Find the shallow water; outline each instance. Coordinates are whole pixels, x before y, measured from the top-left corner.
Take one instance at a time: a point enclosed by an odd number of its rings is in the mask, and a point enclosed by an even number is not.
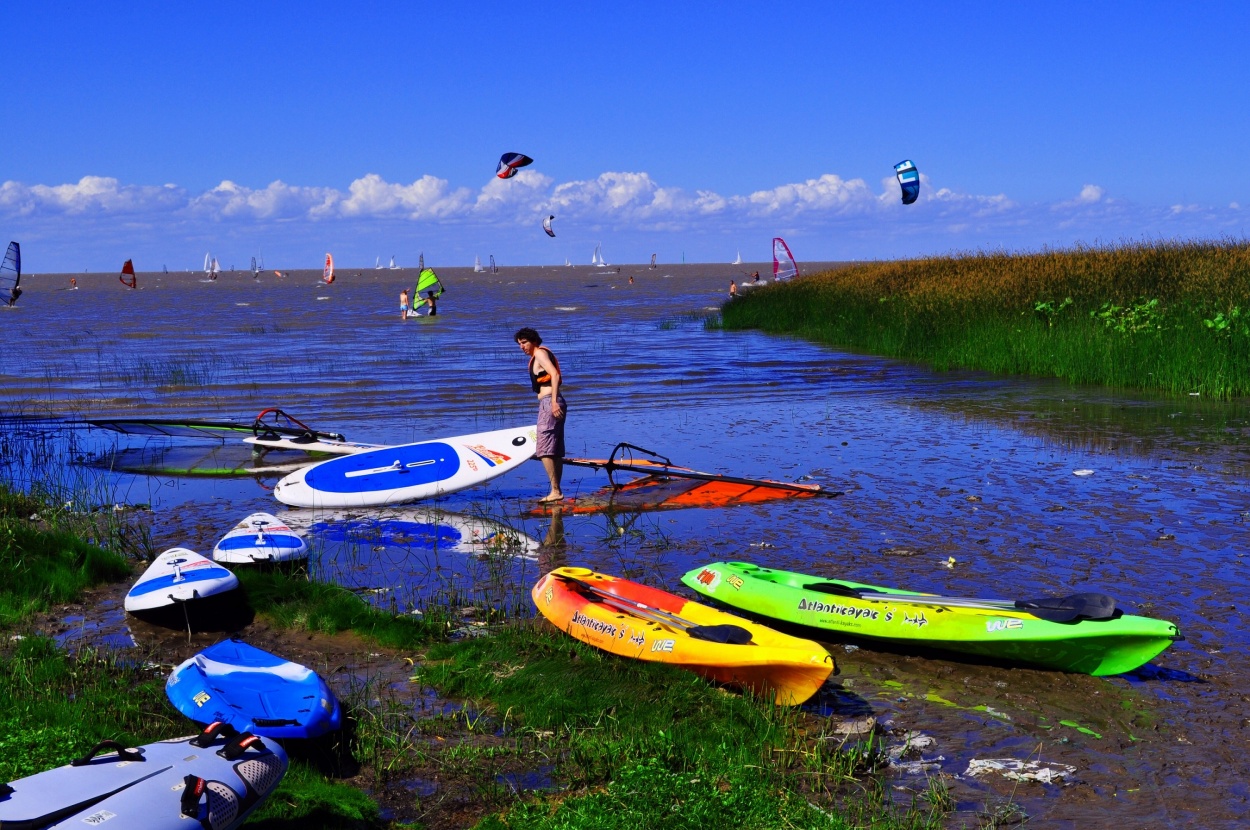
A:
[[[36,276],[18,306],[0,318],[21,359],[3,365],[3,408],[31,415],[249,418],[272,405],[356,440],[395,443],[531,423],[535,408],[512,332],[533,325],[559,357],[567,377],[569,454],[604,458],[617,441],[629,441],[699,469],[827,484],[845,496],[750,507],[562,518],[564,543],[509,562],[503,595],[481,595],[501,577],[498,560],[427,545],[323,538],[317,546],[321,572],[357,587],[387,587],[379,601],[405,607],[437,594],[528,609],[528,587],[544,569],[567,561],[674,588],[681,573],[712,560],[736,559],[887,585],[959,595],[1025,596],[1098,589],[1139,612],[1176,621],[1186,637],[1144,669],[1121,678],[1097,679],[859,651],[838,652],[842,687],[810,705],[837,718],[863,713],[935,735],[943,771],[960,776],[955,795],[968,810],[1009,797],[1049,827],[1106,825],[1238,827],[1247,789],[1242,767],[1248,638],[1240,612],[1246,577],[1250,412],[1246,405],[1079,389],[1053,381],[940,372],[783,338],[705,329],[737,268],[701,265],[651,269],[522,268],[491,275],[449,268],[437,320],[400,321],[397,293],[417,272],[362,272],[325,287],[311,271],[281,279],[228,273],[212,284],[191,275],[139,275],[140,291],[123,289],[113,275],[77,275],[79,291],[59,291],[69,276]],[[162,475],[107,478],[105,500],[152,504],[155,541],[206,550],[247,512],[280,509],[268,491],[277,478],[207,479]],[[547,486],[539,464],[528,464],[500,481],[442,499],[440,509],[500,521],[530,540],[551,540],[560,528],[526,514]],[[1069,783],[1045,785],[963,776],[970,759],[1039,754],[1078,767]],[[607,483],[600,472],[568,470],[565,493],[589,492]],[[97,445],[108,437],[78,431],[80,445]],[[897,786],[923,787],[923,779],[903,773]]]

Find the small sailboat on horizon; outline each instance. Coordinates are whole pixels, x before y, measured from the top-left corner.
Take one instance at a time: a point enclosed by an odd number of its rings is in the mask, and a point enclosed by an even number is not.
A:
[[[592,259],[592,265],[598,267],[606,267],[607,264],[603,257],[601,250],[601,243],[597,243]]]
[[[380,262],[380,255],[375,258],[375,270],[382,270],[383,267]]]
[[[395,261],[395,257],[393,254],[390,259],[389,266],[389,270],[399,270],[399,266],[397,266]]]
[[[744,264],[740,254],[740,249],[737,253],[736,259],[730,264],[739,265]]]

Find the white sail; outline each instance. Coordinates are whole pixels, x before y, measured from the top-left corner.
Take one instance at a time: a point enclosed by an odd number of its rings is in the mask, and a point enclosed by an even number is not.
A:
[[[396,270],[399,268],[396,264],[394,255],[390,258],[389,269],[392,270]]]
[[[205,274],[211,273],[210,266],[212,261],[211,252],[205,254],[203,266],[203,270]]]
[[[485,272],[486,269],[483,267],[481,262],[480,257],[475,257],[474,272],[479,273]]]
[[[380,261],[380,256],[375,257],[375,270],[381,270],[382,268]]]
[[[739,250],[735,259],[732,264],[737,265],[743,264]]]
[[[601,252],[601,243],[597,243],[592,259],[592,265],[599,267],[606,267],[607,264],[604,259]]]

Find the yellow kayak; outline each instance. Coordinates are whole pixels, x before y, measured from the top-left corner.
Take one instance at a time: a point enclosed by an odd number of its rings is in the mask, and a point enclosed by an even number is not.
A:
[[[767,627],[654,588],[587,569],[565,567],[548,572],[533,588],[532,597],[540,612],[558,628],[584,642],[617,655],[674,665],[694,672],[710,680],[769,696],[780,705],[799,705],[815,694],[836,667],[833,656],[817,643],[783,634]]]

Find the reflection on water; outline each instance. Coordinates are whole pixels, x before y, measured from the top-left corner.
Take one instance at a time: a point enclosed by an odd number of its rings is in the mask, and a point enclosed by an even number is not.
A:
[[[230,274],[209,285],[182,274],[141,280],[142,292],[119,292],[112,274],[80,278],[75,301],[91,311],[65,328],[62,305],[37,277],[17,313],[5,315],[6,337],[22,346],[23,360],[3,365],[4,408],[31,415],[247,418],[278,405],[317,428],[341,431],[353,440],[396,443],[532,423],[534,403],[512,332],[535,326],[562,362],[571,409],[569,454],[603,458],[619,440],[647,447],[693,468],[783,480],[811,480],[846,492],[843,498],[660,513],[530,516],[547,483],[538,463],[427,507],[501,523],[524,540],[521,552],[461,552],[435,528],[402,534],[374,516],[374,529],[305,525],[315,541],[317,572],[403,611],[432,596],[529,612],[528,588],[543,570],[561,564],[581,565],[673,588],[683,572],[708,561],[729,559],[944,594],[1016,597],[1101,590],[1136,612],[1177,621],[1185,637],[1130,682],[1166,706],[1162,721],[1184,722],[1194,753],[1217,752],[1241,723],[1224,709],[1246,682],[1250,640],[1237,614],[1246,591],[1248,410],[1244,402],[1168,399],[964,372],[946,373],[753,332],[725,332],[702,324],[736,272],[729,266],[672,266],[590,275],[585,268],[508,268],[496,276],[439,268],[448,286],[436,321],[404,323],[393,311],[395,297],[416,271],[350,276],[327,288],[309,271],[278,281]],[[272,476],[194,479],[164,475],[115,475],[115,500],[152,502],[157,544],[207,549],[243,515],[273,508]],[[608,483],[601,471],[565,470],[565,494],[590,494]],[[1190,795],[1236,786],[1213,772]],[[10,429],[3,439],[7,454],[31,440]],[[1078,687],[1119,689],[1129,681],[1112,679]]]

